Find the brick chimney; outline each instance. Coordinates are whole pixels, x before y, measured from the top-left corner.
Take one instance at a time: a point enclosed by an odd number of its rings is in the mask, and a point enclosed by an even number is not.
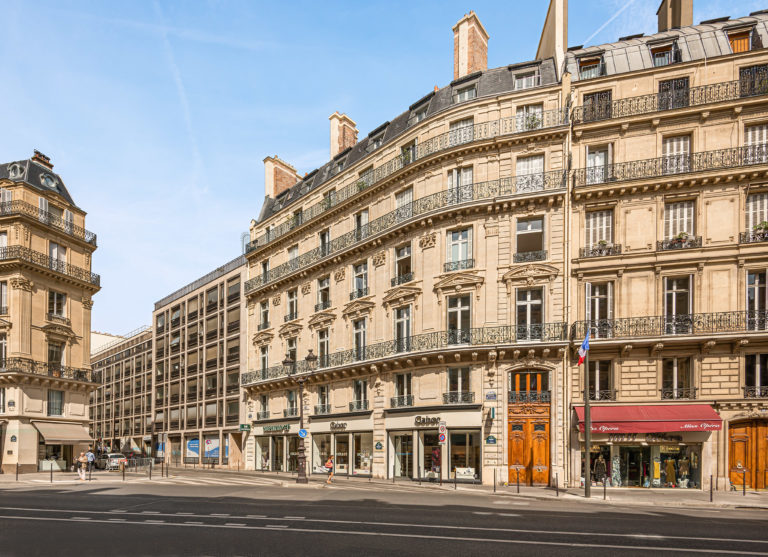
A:
[[[357,136],[358,132],[355,122],[345,114],[341,114],[336,111],[329,117],[330,123],[330,158],[334,158],[339,153],[350,147],[354,146],[357,142]]]
[[[268,197],[275,198],[283,192],[287,190],[298,182],[300,178],[295,168],[275,155],[272,157],[267,157],[263,160],[265,167],[265,192]]]
[[[470,11],[453,27],[454,37],[454,80],[478,71],[483,71],[487,69],[487,55],[489,35],[474,12]]]
[[[658,23],[658,31],[660,32],[692,25],[693,19],[693,0],[662,0],[660,7],[657,11]]]
[[[53,169],[54,165],[50,162],[50,158],[39,151],[34,149],[34,153],[31,159],[41,165],[49,169]]]

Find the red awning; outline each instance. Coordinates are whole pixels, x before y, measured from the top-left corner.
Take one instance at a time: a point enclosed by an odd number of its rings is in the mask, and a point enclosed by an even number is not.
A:
[[[631,406],[607,406],[599,405],[591,406],[591,432],[596,433],[647,433],[681,431],[701,432],[722,430],[722,420],[711,406],[702,404],[694,405],[653,405]],[[584,432],[584,407],[578,405],[575,409],[579,420],[579,431]]]

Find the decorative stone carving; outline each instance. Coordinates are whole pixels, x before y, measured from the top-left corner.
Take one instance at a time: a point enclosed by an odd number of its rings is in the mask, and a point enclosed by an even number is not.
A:
[[[273,333],[266,331],[262,331],[253,336],[253,342],[252,340],[254,346],[260,346],[269,345],[274,337]]]
[[[312,330],[326,327],[331,325],[336,318],[336,316],[334,313],[327,311],[316,312],[309,320],[308,323],[308,328]]]
[[[362,299],[357,299],[347,304],[341,314],[347,319],[356,319],[370,314],[375,306],[374,302]]]
[[[385,295],[382,301],[385,308],[401,306],[407,303],[412,303],[416,304],[416,300],[421,293],[421,288],[409,286],[398,286],[389,290]],[[419,308],[415,305],[415,309]]]
[[[432,232],[425,235],[419,238],[419,247],[424,250],[434,247],[436,245],[437,237],[436,233]]]
[[[299,335],[303,328],[301,324],[295,321],[291,321],[293,322],[286,323],[280,327],[278,333],[281,338],[289,338],[294,337]]]
[[[556,267],[544,264],[528,264],[527,266],[514,268],[504,274],[501,279],[507,285],[507,293],[511,294],[514,286],[528,286],[541,283],[546,281],[551,283],[557,276],[559,271]]]
[[[82,301],[83,307],[88,310],[92,309],[94,304],[93,300],[90,298],[83,298]]]
[[[334,280],[337,282],[343,281],[345,277],[345,268],[343,267],[339,269],[337,269],[334,273]]]
[[[498,221],[494,220],[490,220],[484,224],[485,229],[485,236],[488,237],[494,236],[498,236],[499,232],[499,228]]]
[[[702,344],[701,349],[702,354],[708,354],[711,350],[716,344],[716,341],[712,340],[709,340]]]
[[[386,261],[386,253],[385,251],[381,251],[373,255],[372,260],[374,266],[377,267],[384,265]]]
[[[274,306],[279,306],[281,302],[281,298],[279,294],[272,299],[273,305]]]
[[[518,360],[511,364],[505,365],[503,370],[500,374],[503,378],[507,372],[530,368],[546,370],[552,372],[553,372],[557,369],[557,365],[542,359],[534,357],[529,358],[525,358]]]
[[[480,276],[476,271],[468,271],[464,272],[453,273],[444,277],[436,282],[433,289],[437,292],[438,298],[438,303],[442,303],[442,298],[444,294],[465,292],[475,290],[476,298],[480,299],[480,288],[484,282],[484,277]]]
[[[310,294],[311,290],[311,285],[310,283],[306,283],[301,286],[301,291],[303,295],[307,295]]]
[[[12,288],[27,291],[32,291],[33,283],[25,278],[21,277],[14,277],[10,280]]]

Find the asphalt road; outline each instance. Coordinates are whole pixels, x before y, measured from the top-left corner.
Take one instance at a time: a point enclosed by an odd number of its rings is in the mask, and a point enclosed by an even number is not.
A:
[[[422,490],[365,485],[321,487],[287,487],[276,484],[195,485],[192,476],[187,484],[29,486],[0,487],[0,555],[101,555],[204,555],[327,556],[457,555],[461,556],[530,555],[647,555],[653,551],[667,554],[768,555],[768,509],[688,509],[614,507],[573,501],[535,501],[506,496],[452,492],[426,492]]]

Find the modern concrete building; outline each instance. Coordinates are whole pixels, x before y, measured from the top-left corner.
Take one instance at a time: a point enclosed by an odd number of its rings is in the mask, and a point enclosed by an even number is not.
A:
[[[79,452],[89,445],[88,397],[98,381],[90,367],[90,332],[92,297],[100,288],[100,276],[91,272],[91,257],[96,247],[96,235],[85,229],[85,213],[75,202],[47,156],[36,151],[30,159],[0,165],[0,470],[5,473],[14,472],[18,465],[20,472],[67,469]]]
[[[320,472],[329,454],[335,454],[337,474],[492,482],[493,478],[526,484],[580,484],[583,477],[583,390],[594,400],[593,478],[620,485],[702,488],[714,477],[720,490],[733,483],[765,488],[768,382],[765,313],[768,223],[768,26],[768,11],[692,24],[691,0],[664,0],[658,9],[659,33],[649,36],[635,35],[604,46],[567,48],[567,0],[552,0],[535,60],[492,69],[486,67],[489,34],[472,11],[454,26],[454,82],[432,91],[359,141],[355,122],[344,113],[331,115],[331,161],[303,177],[277,156],[265,158],[266,198],[247,247],[248,371],[242,378],[251,430],[244,442],[248,468],[296,470],[299,414],[305,415],[309,471]],[[576,364],[576,350],[589,330],[593,339],[588,373]]]

